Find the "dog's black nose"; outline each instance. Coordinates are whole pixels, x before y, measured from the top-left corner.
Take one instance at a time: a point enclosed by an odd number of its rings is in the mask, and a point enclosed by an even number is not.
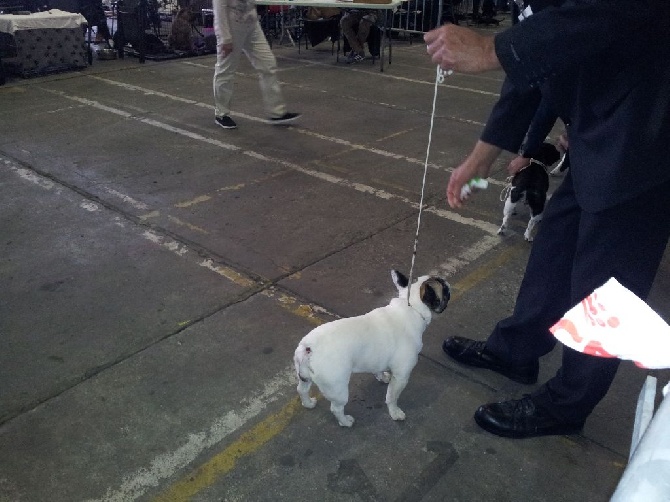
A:
[[[449,301],[451,299],[450,286],[445,280],[441,278],[437,278],[437,279],[440,283],[442,285],[443,293],[443,297],[445,301],[445,303]]]

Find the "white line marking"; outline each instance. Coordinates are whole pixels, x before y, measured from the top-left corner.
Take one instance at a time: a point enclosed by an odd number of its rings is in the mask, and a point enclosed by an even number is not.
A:
[[[396,160],[401,160],[405,162],[422,166],[424,165],[425,160],[408,157],[404,155],[375,148],[371,148],[364,145],[353,143],[344,139],[327,136],[310,130],[299,128],[291,128],[296,132],[319,139],[331,142],[357,150],[361,150],[366,152]],[[429,167],[440,170],[448,170],[437,164],[429,163]]]
[[[145,494],[148,489],[159,486],[160,482],[173,476],[177,471],[186,467],[196,460],[202,452],[220,443],[250,420],[262,413],[268,405],[285,396],[293,387],[295,376],[295,370],[290,366],[279,373],[256,392],[250,393],[254,397],[243,403],[244,407],[238,411],[232,410],[216,420],[208,430],[189,434],[186,442],[173,451],[159,455],[152,460],[149,467],[139,468],[135,473],[125,476],[119,488],[114,491],[110,487],[102,498],[88,501],[89,502],[127,502],[135,500]]]
[[[228,280],[245,288],[253,286],[256,283],[251,279],[236,271],[235,270],[225,266],[217,265],[210,259],[205,259],[198,263],[199,266],[206,268],[228,279]]]
[[[460,269],[479,258],[489,251],[496,247],[501,241],[501,237],[497,236],[487,235],[468,248],[464,250],[458,255],[449,259],[430,272],[429,275],[443,275],[450,276],[454,274]]]
[[[178,256],[182,256],[189,251],[187,247],[173,240],[157,234],[151,231],[147,230],[142,234],[144,238],[178,255]]]
[[[50,180],[44,177],[39,175],[28,169],[22,168],[18,166],[8,159],[3,159],[3,163],[11,170],[18,174],[22,178],[45,189],[50,190],[57,186]]]
[[[136,209],[145,211],[149,209],[148,205],[142,202],[138,201],[127,195],[121,193],[116,190],[106,187],[105,186],[105,191],[109,194],[114,196],[129,204]]]

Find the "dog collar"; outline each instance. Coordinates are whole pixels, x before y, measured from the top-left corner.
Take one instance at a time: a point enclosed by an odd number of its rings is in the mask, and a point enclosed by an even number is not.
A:
[[[543,163],[535,159],[531,158],[530,161],[530,162],[527,167],[531,164],[534,163],[539,165],[542,167],[548,172],[548,171],[550,167]]]
[[[427,327],[430,323],[430,318],[431,317],[427,318],[418,310],[411,305],[411,303],[408,305],[421,317],[426,325]]]

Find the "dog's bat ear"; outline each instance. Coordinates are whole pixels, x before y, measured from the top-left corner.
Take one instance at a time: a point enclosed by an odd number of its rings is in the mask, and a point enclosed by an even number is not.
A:
[[[404,289],[408,287],[409,282],[407,277],[399,271],[395,270],[391,270],[392,279],[398,290]]]
[[[570,161],[569,152],[566,152],[563,157],[563,160],[560,168],[560,172],[564,172],[566,170],[570,167]]]
[[[544,142],[541,146],[536,159],[547,166],[551,166],[560,160],[561,156],[559,151],[556,146],[548,142]]]

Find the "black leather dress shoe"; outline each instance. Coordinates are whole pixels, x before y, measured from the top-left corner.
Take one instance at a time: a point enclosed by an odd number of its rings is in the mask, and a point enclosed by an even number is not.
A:
[[[521,365],[516,365],[508,363],[487,351],[485,347],[486,341],[476,341],[462,337],[449,337],[443,343],[442,347],[444,352],[453,359],[459,362],[467,365],[489,369],[499,373],[517,382],[525,384],[533,384],[537,382],[539,367],[538,360],[531,364]]]
[[[573,423],[560,421],[550,415],[536,406],[529,395],[525,395],[522,399],[482,405],[476,412],[474,417],[477,424],[489,432],[499,436],[511,438],[524,438],[549,435],[578,434],[583,429],[584,421]]]

